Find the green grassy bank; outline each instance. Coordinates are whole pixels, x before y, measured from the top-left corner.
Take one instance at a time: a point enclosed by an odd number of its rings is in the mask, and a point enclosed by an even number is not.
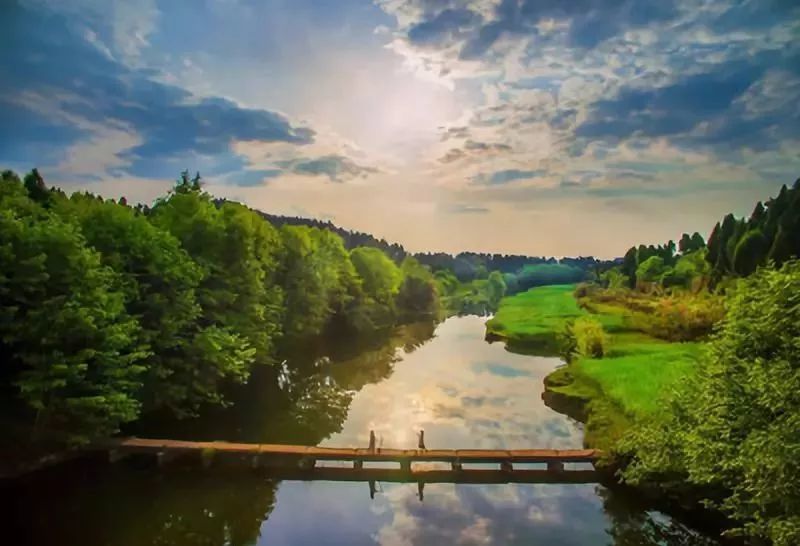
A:
[[[575,285],[561,285],[536,288],[503,300],[496,315],[487,324],[487,338],[506,340],[511,351],[520,346],[528,354],[552,354],[558,338],[568,321],[586,315],[594,317],[609,335],[609,351],[601,358],[579,358],[552,373],[545,381],[551,406],[586,421],[586,443],[591,446],[609,450],[627,427],[638,419],[659,411],[660,400],[671,392],[680,378],[693,373],[702,344],[695,342],[672,343],[657,339],[637,330],[626,309],[612,305],[594,306],[591,313],[580,306],[574,295]]]

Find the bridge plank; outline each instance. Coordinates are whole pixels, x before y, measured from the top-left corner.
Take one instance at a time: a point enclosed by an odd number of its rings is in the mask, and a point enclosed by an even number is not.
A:
[[[253,444],[215,441],[211,442],[196,442],[180,440],[133,438],[125,438],[99,444],[95,449],[117,450],[144,453],[154,453],[173,451],[194,451],[213,450],[220,453],[250,453],[262,456],[284,456],[335,461],[406,461],[478,463],[567,462],[594,462],[602,455],[599,451],[590,449],[557,450],[553,449],[525,449],[503,450],[479,449],[435,449],[429,450],[380,448],[376,449],[272,444]]]

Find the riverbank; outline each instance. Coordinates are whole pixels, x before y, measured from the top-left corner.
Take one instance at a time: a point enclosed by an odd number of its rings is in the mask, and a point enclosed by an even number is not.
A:
[[[591,316],[601,324],[609,337],[609,349],[602,358],[577,357],[567,365],[559,368],[545,378],[545,402],[553,408],[581,421],[586,424],[585,445],[613,453],[616,442],[633,423],[660,411],[661,402],[681,378],[693,372],[703,344],[696,342],[673,343],[661,340],[639,331],[622,308],[606,304],[602,306],[581,306],[574,295],[575,285],[560,285],[536,288],[503,300],[496,314],[486,325],[487,338],[506,341],[509,350],[521,349],[528,354],[549,354],[558,349],[558,338],[570,321],[583,316]]]
[[[544,377],[542,399],[548,407],[584,424],[583,447],[602,450],[606,455],[597,465],[616,472],[628,465],[630,454],[618,449],[619,442],[628,431],[666,411],[665,401],[673,395],[682,379],[694,374],[704,344],[700,342],[671,342],[656,338],[638,329],[642,323],[639,313],[623,306],[594,301],[591,296],[576,297],[576,284],[535,288],[503,300],[497,313],[486,325],[486,338],[505,341],[508,350],[528,354],[551,354],[554,349],[561,351],[562,337],[568,323],[580,317],[590,317],[601,324],[608,337],[608,348],[602,358],[576,356]],[[659,507],[665,512],[711,535],[719,536],[735,524],[723,515],[702,505],[702,490],[681,481],[668,483],[646,481],[633,485],[621,483],[616,486]],[[730,540],[724,543],[739,544]]]

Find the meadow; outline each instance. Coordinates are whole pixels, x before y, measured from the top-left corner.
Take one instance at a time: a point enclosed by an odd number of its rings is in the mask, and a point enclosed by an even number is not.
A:
[[[586,439],[588,444],[609,446],[620,436],[629,422],[648,417],[662,408],[662,401],[671,395],[681,379],[693,373],[702,348],[702,342],[671,342],[656,338],[643,332],[630,309],[608,302],[588,302],[575,297],[576,285],[560,285],[534,288],[503,300],[496,314],[487,324],[487,336],[505,340],[512,351],[521,346],[526,353],[535,353],[538,346],[543,354],[552,354],[551,348],[559,344],[558,340],[569,322],[581,317],[591,317],[601,324],[609,338],[607,353],[601,358],[577,356],[567,365],[553,372],[546,381],[549,391],[592,406]]]

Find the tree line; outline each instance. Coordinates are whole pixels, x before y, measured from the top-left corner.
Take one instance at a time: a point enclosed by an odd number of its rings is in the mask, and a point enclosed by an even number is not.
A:
[[[625,253],[621,264],[612,271],[606,268],[604,280],[623,286],[644,288],[658,286],[663,288],[678,287],[691,288],[696,291],[707,286],[712,288],[730,283],[730,279],[746,277],[768,263],[778,266],[800,253],[800,178],[791,188],[783,184],[777,196],[756,204],[749,217],[737,218],[731,213],[715,224],[706,241],[700,233],[683,234],[677,245],[671,240],[662,245],[640,245],[632,247]]]
[[[286,225],[297,226],[309,226],[330,231],[340,236],[348,250],[358,247],[373,247],[380,250],[398,264],[410,256],[433,271],[451,271],[461,283],[488,278],[489,272],[498,271],[506,275],[517,275],[524,269],[539,265],[561,265],[579,269],[586,274],[599,268],[608,267],[615,264],[615,260],[600,260],[592,256],[564,257],[560,259],[551,257],[510,254],[472,252],[468,251],[452,254],[441,252],[431,252],[409,253],[400,243],[391,243],[382,238],[377,238],[370,234],[341,228],[331,222],[309,218],[276,215],[255,211],[277,227]],[[584,277],[576,278],[574,274],[562,282],[576,282]],[[549,271],[557,271],[556,267]],[[218,200],[221,204],[225,200]]]
[[[10,170],[0,174],[0,351],[4,364],[0,376],[4,405],[12,405],[34,437],[80,442],[111,433],[143,412],[166,409],[179,416],[194,414],[203,403],[224,404],[223,385],[246,382],[253,366],[273,364],[280,344],[311,336],[369,331],[438,312],[438,287],[432,272],[408,255],[399,264],[375,247],[346,248],[340,237],[329,230],[306,226],[274,226],[258,213],[236,202],[217,202],[203,190],[201,178],[184,172],[173,190],[150,207],[109,200],[87,193],[67,194],[47,186],[36,169],[21,179]]]

